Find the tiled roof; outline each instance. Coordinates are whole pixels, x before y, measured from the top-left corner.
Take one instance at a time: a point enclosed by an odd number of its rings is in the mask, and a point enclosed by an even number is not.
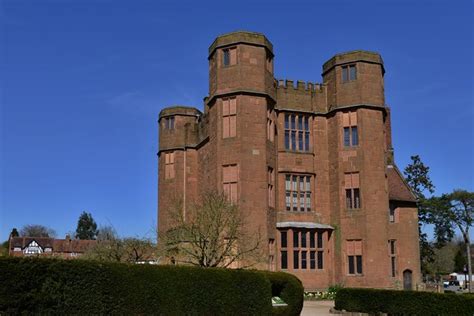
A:
[[[10,242],[11,248],[16,247],[21,247],[22,249],[29,245],[32,241],[36,241],[41,248],[52,248],[52,253],[83,253],[97,242],[94,240],[86,240],[64,239],[57,239],[45,237],[13,237]]]
[[[416,203],[417,201],[415,196],[404,179],[402,175],[398,169],[395,165],[391,166],[388,166],[387,171],[388,183],[389,195],[389,199],[392,200],[408,202],[412,202]]]

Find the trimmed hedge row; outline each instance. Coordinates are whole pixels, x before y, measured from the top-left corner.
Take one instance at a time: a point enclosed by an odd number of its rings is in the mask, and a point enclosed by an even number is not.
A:
[[[304,289],[302,284],[300,280],[295,276],[287,273],[281,272],[272,272],[262,271],[263,274],[270,280],[271,284],[272,292],[272,296],[277,296],[281,298],[289,306],[283,307],[277,307],[273,309],[273,315],[278,315],[293,316],[300,315],[301,311],[303,307],[304,295]]]
[[[386,313],[396,315],[471,315],[474,313],[474,298],[466,295],[432,293],[428,292],[405,291],[389,290],[367,289],[344,288],[337,291],[335,302],[335,308],[338,310],[344,310],[353,312],[374,313]]]
[[[301,282],[295,277],[288,274],[245,270],[209,269],[181,266],[132,265],[91,261],[29,258],[0,258],[0,314],[132,314],[181,315],[289,315],[298,315],[302,307],[303,293]],[[282,310],[278,308],[272,308],[271,301],[272,292],[284,299],[290,305]]]

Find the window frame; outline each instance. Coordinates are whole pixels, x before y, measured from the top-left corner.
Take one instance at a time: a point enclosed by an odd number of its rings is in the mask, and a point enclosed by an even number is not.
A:
[[[360,177],[360,172],[350,172],[344,174],[345,183],[344,184],[344,190],[345,206],[347,210],[358,210],[362,208],[361,203]],[[350,179],[350,183],[346,183],[349,177]]]
[[[233,138],[237,137],[237,114],[238,110],[237,97],[228,97],[222,98],[222,138],[224,139]],[[226,110],[226,106],[229,108]]]
[[[317,270],[321,271],[324,270],[324,243],[317,244],[316,242],[312,244],[311,240],[317,240],[316,234],[320,235],[324,240],[324,235],[328,231],[319,229],[293,228],[289,230],[293,237],[292,247],[284,248],[282,245],[281,250],[286,250],[293,254],[293,263],[292,270]]]
[[[236,65],[238,63],[237,60],[238,60],[237,55],[237,46],[233,46],[231,47],[227,47],[222,49],[222,66],[225,68]],[[235,59],[233,62],[232,57],[232,51],[235,50]]]
[[[311,115],[307,114],[297,113],[284,113],[284,147],[286,151],[299,152],[306,153],[310,153],[312,149],[311,140]]]
[[[358,147],[360,143],[359,131],[358,124],[357,111],[348,111],[346,112],[342,112],[342,125],[343,129],[342,134],[342,147],[345,149],[349,149]]]
[[[267,168],[267,175],[268,187],[267,186],[268,203],[269,207],[274,208],[275,208],[275,169],[269,166]]]
[[[172,115],[164,118],[164,129],[169,130],[174,130],[175,128],[175,117],[176,116]]]
[[[396,243],[397,245],[397,240],[395,239],[391,239],[389,240],[388,241],[388,250],[390,261],[390,276],[392,277],[396,277],[397,275],[397,248]]]
[[[293,212],[312,212],[313,208],[313,203],[312,199],[313,191],[312,181],[313,176],[308,174],[300,174],[284,173],[285,199],[285,210]]]
[[[347,266],[347,276],[363,276],[363,244],[362,239],[352,239],[346,240],[346,244]]]
[[[165,180],[170,180],[175,178],[176,173],[175,166],[175,162],[176,156],[174,151],[170,151],[172,152],[165,152]]]
[[[239,181],[239,171],[238,164],[224,164],[226,165],[222,165],[222,188],[224,193],[232,204],[237,204],[239,199],[239,191],[238,187]],[[232,175],[232,170],[229,168],[235,168],[235,178],[232,178],[231,173]],[[233,179],[226,179],[226,177],[230,177]],[[235,196],[233,193],[235,188]],[[229,176],[226,176],[226,171],[227,169],[227,175]]]
[[[349,64],[341,66],[342,69],[341,82],[344,83],[352,82],[357,80],[357,72],[358,74],[357,67],[357,66],[354,62],[353,64]],[[353,73],[352,71],[353,69]]]

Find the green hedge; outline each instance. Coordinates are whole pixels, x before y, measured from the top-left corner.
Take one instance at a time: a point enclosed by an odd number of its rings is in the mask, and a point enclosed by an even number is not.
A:
[[[0,314],[96,314],[147,315],[151,314],[166,315],[268,315],[272,313],[270,276],[256,271],[194,268],[195,267],[171,266],[134,265],[96,262],[81,260],[30,259],[28,258],[0,258]]]
[[[287,273],[281,272],[267,272],[263,272],[263,274],[270,280],[272,288],[272,296],[277,296],[283,299],[289,306],[283,307],[275,307],[273,310],[273,315],[286,315],[291,316],[295,315],[300,315],[301,311],[303,307],[304,295],[304,289],[302,284],[300,280],[295,276]]]
[[[428,292],[403,291],[389,290],[365,289],[345,288],[339,290],[336,295],[335,306],[336,310],[344,310],[354,312],[373,313],[377,313],[381,312],[396,315],[473,315],[474,311],[474,297],[464,295],[432,293]]]

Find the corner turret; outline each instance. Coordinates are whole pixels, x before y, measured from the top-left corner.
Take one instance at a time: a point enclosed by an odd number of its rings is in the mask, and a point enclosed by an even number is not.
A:
[[[238,31],[222,35],[216,38],[209,48],[209,102],[214,101],[214,98],[224,95],[240,93],[249,94],[266,95],[275,100],[275,81],[273,77],[273,47],[269,40],[262,34],[253,32]]]
[[[340,107],[353,106],[351,105],[385,106],[383,77],[385,72],[382,58],[379,53],[369,51],[357,50],[336,55],[323,64],[323,81],[328,90],[328,105],[329,109],[334,109]]]
[[[159,151],[181,148],[191,145],[196,145],[199,141],[199,136],[198,123],[202,113],[196,108],[184,106],[174,106],[165,108],[160,112],[158,121],[159,125],[159,144],[160,146]]]

